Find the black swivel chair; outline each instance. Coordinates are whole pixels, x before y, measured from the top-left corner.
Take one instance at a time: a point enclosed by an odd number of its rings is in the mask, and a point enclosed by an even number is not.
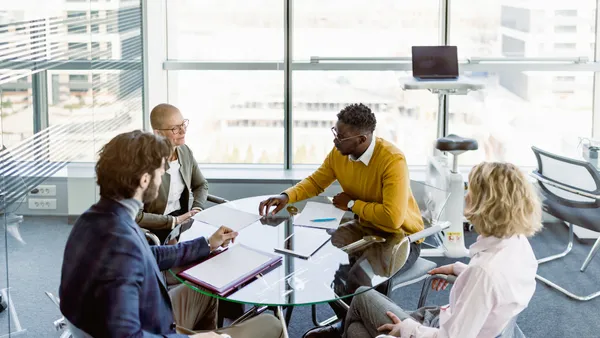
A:
[[[569,227],[569,241],[566,249],[561,253],[537,260],[539,264],[554,260],[565,256],[569,253],[573,245],[573,224],[593,231],[600,232],[600,173],[591,163],[561,156],[547,152],[536,147],[532,147],[538,163],[538,169],[531,174],[538,182],[543,198],[543,211],[567,223]],[[578,296],[543,277],[536,275],[537,279],[551,287],[576,300],[586,301],[600,296],[600,291],[586,296]],[[595,243],[579,270],[583,273],[600,247],[600,237]]]

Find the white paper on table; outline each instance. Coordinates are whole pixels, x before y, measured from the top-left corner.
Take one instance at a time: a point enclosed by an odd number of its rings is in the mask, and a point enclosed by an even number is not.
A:
[[[314,202],[310,201],[306,205],[302,211],[294,220],[294,225],[307,226],[325,229],[337,229],[346,211],[337,208],[332,204]],[[319,219],[324,219],[326,218],[335,218],[335,220],[326,222],[313,222],[310,220]]]
[[[257,221],[262,217],[259,215],[250,213],[229,207],[225,205],[221,205],[205,209],[193,216],[194,220],[209,224],[218,227],[225,226],[237,232]]]
[[[269,261],[271,257],[260,252],[251,249],[242,245],[234,245],[225,251],[185,271],[189,275],[213,286],[216,288],[221,289],[235,281],[239,280],[254,270],[259,268]]]

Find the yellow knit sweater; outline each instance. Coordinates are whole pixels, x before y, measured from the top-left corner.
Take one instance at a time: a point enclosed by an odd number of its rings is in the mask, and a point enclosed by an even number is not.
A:
[[[423,230],[424,226],[420,211],[411,191],[408,167],[403,153],[392,144],[380,138],[375,138],[375,148],[368,166],[359,161],[352,161],[334,148],[328,155],[323,163],[312,175],[285,191],[292,203],[316,196],[321,193],[337,179],[344,192],[350,195],[356,201],[351,211],[359,216],[363,224],[374,227],[389,233],[399,233],[403,231],[408,235]]]

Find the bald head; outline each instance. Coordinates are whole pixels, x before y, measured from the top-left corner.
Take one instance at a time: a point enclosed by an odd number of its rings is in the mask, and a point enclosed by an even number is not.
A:
[[[150,114],[150,119],[151,127],[155,130],[167,128],[166,124],[170,117],[175,114],[179,114],[180,112],[178,108],[174,106],[169,104],[164,103],[160,104],[153,108]]]

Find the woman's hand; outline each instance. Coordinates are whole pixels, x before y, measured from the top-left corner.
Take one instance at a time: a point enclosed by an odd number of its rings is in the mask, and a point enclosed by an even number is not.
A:
[[[393,313],[389,311],[386,313],[391,320],[392,320],[393,324],[385,324],[379,327],[378,330],[380,332],[388,332],[387,334],[392,336],[399,337],[401,336],[401,325],[402,321]]]
[[[455,276],[454,271],[453,264],[450,264],[435,268],[428,272],[428,274],[432,275],[439,274],[450,275]],[[432,281],[432,290],[438,291],[446,289],[449,283],[448,281],[441,279],[437,279],[437,278]]]

